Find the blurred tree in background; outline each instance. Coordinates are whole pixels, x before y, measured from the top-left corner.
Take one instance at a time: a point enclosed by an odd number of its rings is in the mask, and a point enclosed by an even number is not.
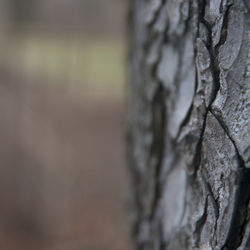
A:
[[[14,24],[15,25],[17,26],[22,25],[27,25],[28,23],[32,22],[32,20],[35,15],[35,8],[37,4],[37,1],[35,0],[27,0],[23,1],[15,0],[9,0],[7,1],[10,15],[10,18]]]
[[[122,141],[124,62],[125,41],[124,28],[127,1],[112,0],[0,0],[0,47],[1,51],[0,72],[0,167],[0,249],[17,250],[62,250],[81,249],[126,250],[130,249],[123,208],[123,197],[126,184]]]

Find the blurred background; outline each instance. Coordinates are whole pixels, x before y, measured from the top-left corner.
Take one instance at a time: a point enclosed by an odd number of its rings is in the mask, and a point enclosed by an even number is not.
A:
[[[127,0],[0,0],[0,154],[0,249],[9,250],[131,250],[125,205],[128,178],[124,158],[124,116],[126,61],[126,21],[128,5]]]

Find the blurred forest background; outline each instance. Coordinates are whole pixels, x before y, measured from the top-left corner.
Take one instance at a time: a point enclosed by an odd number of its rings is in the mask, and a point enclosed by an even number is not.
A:
[[[131,250],[125,207],[125,192],[128,178],[125,167],[123,135],[124,113],[126,34],[127,0],[0,0],[0,132],[0,249],[11,250]]]

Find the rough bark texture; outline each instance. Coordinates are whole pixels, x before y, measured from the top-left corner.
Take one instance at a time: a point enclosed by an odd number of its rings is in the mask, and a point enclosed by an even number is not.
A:
[[[250,191],[250,146],[249,125],[250,103],[249,99],[250,85],[250,3],[246,0],[133,0],[132,5],[131,23],[132,33],[131,73],[132,78],[129,122],[129,149],[130,165],[133,177],[134,233],[138,249],[148,250],[179,249],[250,249],[249,195]]]

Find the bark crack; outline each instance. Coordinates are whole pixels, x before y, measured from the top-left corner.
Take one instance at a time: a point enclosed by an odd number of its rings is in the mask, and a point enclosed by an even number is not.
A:
[[[147,25],[148,37],[147,41],[144,47],[144,54],[145,58],[146,58],[149,52],[152,45],[153,45],[156,38],[156,37],[160,34],[154,31],[153,27],[157,21],[160,15],[164,5],[166,4],[166,0],[161,0],[161,3],[157,10],[156,10],[152,19]],[[161,46],[158,47],[161,48]],[[162,35],[161,33],[160,35]]]
[[[231,220],[230,230],[224,246],[223,249],[237,249],[241,244],[249,222],[248,219],[249,213],[248,209],[250,200],[250,169],[245,168],[247,169],[240,169],[239,180],[239,188],[236,196],[235,207],[232,222]]]
[[[161,193],[160,176],[165,148],[165,131],[166,115],[165,96],[165,92],[161,84],[160,84],[154,98],[152,108],[153,121],[152,125],[153,135],[153,140],[149,158],[150,161],[155,159],[157,160],[152,166],[155,170],[155,175],[154,177],[156,182],[155,186],[153,202],[150,218],[152,220],[156,211],[157,205],[160,199]]]
[[[221,38],[219,43],[216,48],[216,51],[213,48],[212,43],[213,45],[212,32],[212,28],[210,24],[204,19],[205,11],[205,7],[208,1],[204,1],[202,4],[200,1],[200,22],[204,24],[205,25],[207,29],[209,34],[208,39],[206,46],[208,50],[211,62],[210,64],[210,68],[212,73],[214,86],[214,89],[211,95],[211,99],[207,108],[204,116],[204,120],[199,140],[196,146],[195,154],[193,162],[194,170],[194,174],[195,176],[200,165],[201,155],[201,148],[203,140],[203,137],[206,126],[206,121],[208,113],[211,109],[212,104],[213,104],[220,89],[220,81],[219,77],[220,71],[218,65],[217,67],[216,58],[216,52],[225,41],[224,35],[223,38]],[[223,24],[222,30],[226,30],[228,13],[231,6],[230,4],[227,8],[224,19]]]
[[[237,157],[239,166],[239,174],[238,178],[239,186],[236,196],[235,201],[235,209],[233,214],[233,218],[231,222],[230,229],[226,242],[223,249],[236,249],[241,244],[244,234],[246,228],[248,223],[247,216],[248,218],[248,209],[250,197],[250,182],[249,184],[250,176],[250,170],[245,167],[245,163],[240,154],[238,150],[235,142],[230,135],[227,127],[223,120],[218,116],[210,109],[211,114],[213,115],[220,125],[224,131],[226,135],[232,143],[236,152]]]
[[[197,240],[196,244],[198,244],[197,247],[199,246],[201,235],[202,230],[206,222],[207,217],[208,201],[208,196],[206,196],[205,203],[205,207],[203,215],[202,215],[196,223],[194,234],[198,235],[197,236]]]
[[[160,4],[155,12],[153,17],[151,21],[147,24],[149,28],[152,28],[157,21],[159,17],[163,7],[165,5],[166,1],[167,0],[161,0],[161,4]]]
[[[217,220],[219,216],[219,206],[218,202],[213,193],[212,188],[210,184],[206,179],[203,173],[201,172],[202,179],[206,190],[208,194],[211,198],[213,207],[214,209],[216,219],[216,223],[217,225]],[[216,229],[216,226],[215,227]]]
[[[213,115],[220,125],[222,129],[223,129],[225,133],[232,143],[235,149],[237,156],[239,164],[240,169],[241,168],[245,168],[245,163],[241,155],[240,154],[235,142],[231,136],[229,132],[229,130],[222,118],[217,115],[211,108],[210,106],[209,110],[212,115]]]
[[[201,153],[203,140],[204,134],[206,127],[206,122],[207,118],[208,110],[207,110],[204,116],[204,119],[202,127],[200,136],[197,144],[196,144],[194,157],[193,162],[194,171],[193,175],[196,176],[197,174],[197,172],[199,168],[201,160]]]

